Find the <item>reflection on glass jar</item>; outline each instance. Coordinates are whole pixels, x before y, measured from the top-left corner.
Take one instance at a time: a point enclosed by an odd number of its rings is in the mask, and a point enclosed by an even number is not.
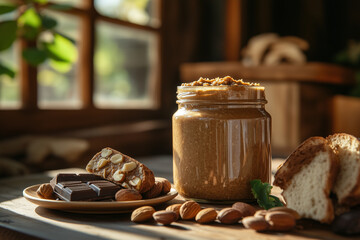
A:
[[[263,87],[248,85],[241,86],[184,86],[178,87],[178,110],[173,116],[173,170],[175,187],[182,196],[188,198],[212,201],[253,201],[249,182],[254,179],[270,182],[271,172],[271,118],[264,108],[266,101]]]

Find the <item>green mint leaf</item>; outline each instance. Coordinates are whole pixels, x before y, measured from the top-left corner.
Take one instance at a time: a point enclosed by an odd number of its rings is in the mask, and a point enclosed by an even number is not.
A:
[[[259,205],[261,207],[267,210],[273,207],[279,206],[283,206],[283,205],[280,200],[280,199],[275,196],[271,195],[270,194],[272,187],[269,183],[262,183],[260,179],[255,179],[250,182],[251,188],[251,190]]]
[[[16,6],[14,5],[0,5],[0,15],[8,13],[14,11],[16,8]]]
[[[16,21],[5,21],[0,23],[0,33],[2,33],[0,39],[0,51],[4,50],[8,48],[12,45],[16,38],[17,25]]]

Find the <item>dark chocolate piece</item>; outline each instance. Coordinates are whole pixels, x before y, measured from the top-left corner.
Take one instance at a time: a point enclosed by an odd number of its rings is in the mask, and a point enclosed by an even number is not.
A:
[[[60,199],[67,201],[92,201],[108,199],[113,199],[117,191],[121,189],[121,187],[113,183],[98,176],[91,174],[59,174],[50,181],[53,186],[54,192]]]
[[[60,182],[77,181],[85,182],[97,180],[105,180],[101,177],[93,174],[85,173],[80,173],[78,174],[74,173],[58,173],[50,182],[50,184],[53,188],[54,190],[55,185]]]
[[[67,201],[87,201],[96,199],[98,197],[96,193],[93,189],[90,188],[88,184],[82,182],[78,183],[74,182],[62,182],[56,184],[54,190],[55,194],[60,198]]]
[[[121,189],[121,187],[109,181],[103,180],[98,180],[96,181],[91,181],[87,183],[90,187],[91,188],[96,192],[99,197],[104,197],[109,196],[114,197],[116,192]]]

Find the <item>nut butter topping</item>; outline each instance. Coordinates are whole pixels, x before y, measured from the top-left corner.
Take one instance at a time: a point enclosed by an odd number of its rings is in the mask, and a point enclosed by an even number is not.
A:
[[[261,86],[257,83],[253,83],[245,82],[242,80],[235,80],[230,77],[226,77],[222,78],[218,78],[212,79],[200,78],[199,80],[189,83],[185,83],[177,88],[178,98],[180,102],[188,101],[192,100],[199,101],[204,100],[213,102],[215,101],[219,102],[228,101],[230,102],[235,101],[235,102],[242,101],[254,101],[254,103],[259,103],[266,104],[264,87]]]
[[[212,79],[200,77],[197,81],[195,81],[188,83],[184,83],[180,86],[259,86],[259,84],[258,83],[254,83],[244,82],[241,78],[240,80],[236,80],[229,76],[225,76],[227,77],[221,78],[217,77],[217,78]]]

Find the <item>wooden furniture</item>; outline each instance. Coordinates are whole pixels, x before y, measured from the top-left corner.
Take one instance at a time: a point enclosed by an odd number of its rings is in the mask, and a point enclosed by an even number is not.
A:
[[[202,225],[192,221],[186,221],[180,220],[168,226],[158,225],[152,222],[143,224],[135,224],[130,221],[130,213],[120,214],[86,214],[70,213],[46,209],[29,202],[21,196],[23,189],[31,185],[47,182],[56,174],[60,172],[72,172],[85,171],[82,169],[64,169],[38,174],[0,180],[0,239],[15,239],[47,239],[52,240],[75,239],[189,239],[263,239],[271,240],[286,239],[294,240],[317,239],[331,239],[338,240],[349,239],[332,233],[329,225],[322,225],[316,222],[301,220],[298,224],[299,228],[291,232],[279,233],[258,233],[252,230],[244,229],[240,224],[230,225],[224,225],[216,222],[208,225]],[[171,156],[159,156],[140,160],[153,170],[156,176],[161,176],[172,180],[172,165]],[[156,209],[164,209],[168,205],[185,201],[179,196],[165,204],[156,207]],[[204,207],[209,206],[221,209],[230,205],[218,205],[200,204]],[[284,160],[274,160],[273,171]],[[272,194],[279,194],[279,189],[275,189]],[[350,239],[360,239],[360,237],[354,237]]]
[[[332,126],[333,132],[345,132],[353,135],[360,138],[360,130],[359,126],[360,120],[360,98],[356,97],[345,96],[339,95],[335,95],[332,100],[332,110],[331,114],[332,122]]]
[[[330,100],[335,93],[340,93],[353,84],[355,80],[354,72],[350,70],[336,65],[323,63],[311,62],[304,65],[289,65],[267,66],[247,67],[238,62],[205,62],[203,63],[186,63],[181,66],[181,80],[184,82],[190,82],[196,80],[200,77],[214,78],[215,77],[223,77],[229,75],[237,79],[243,79],[246,81],[258,82],[266,88],[266,96],[268,103],[266,106],[267,111],[272,115],[272,147],[274,155],[282,156],[286,156],[299,144],[308,137],[316,135],[322,136],[326,136],[332,132],[331,125],[331,109]]]

